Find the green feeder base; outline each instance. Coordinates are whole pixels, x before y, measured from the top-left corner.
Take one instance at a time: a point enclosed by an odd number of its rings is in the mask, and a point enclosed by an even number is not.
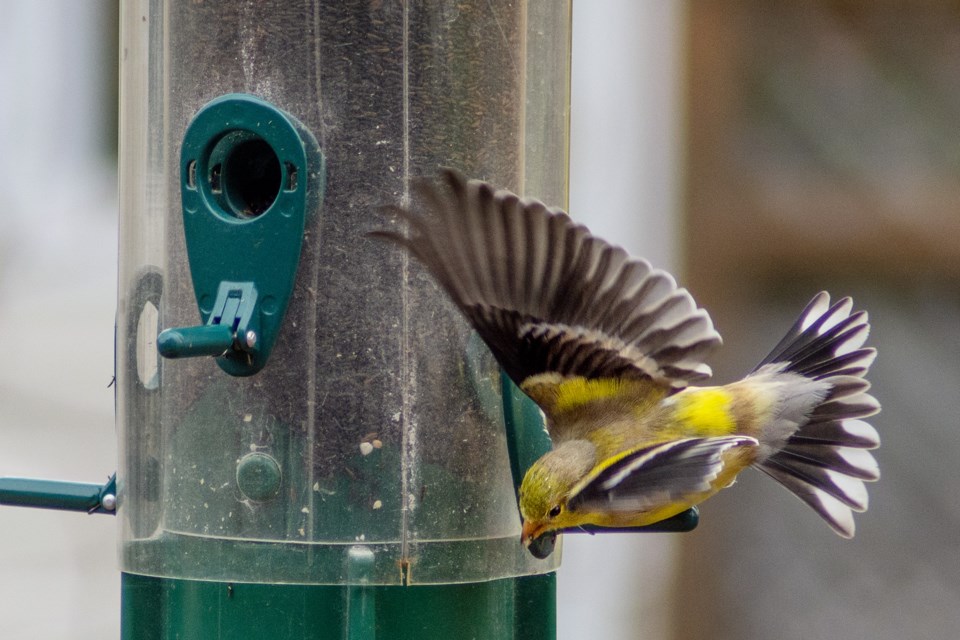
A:
[[[159,578],[123,573],[122,578],[122,640],[222,639],[323,640],[444,640],[448,638],[554,640],[556,636],[555,608],[556,586],[555,573],[467,584],[415,586],[336,586],[229,583]]]

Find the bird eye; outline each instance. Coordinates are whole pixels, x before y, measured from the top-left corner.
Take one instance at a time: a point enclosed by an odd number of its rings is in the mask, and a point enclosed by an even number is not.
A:
[[[549,517],[554,518],[560,515],[562,509],[560,505],[555,505],[549,512]]]

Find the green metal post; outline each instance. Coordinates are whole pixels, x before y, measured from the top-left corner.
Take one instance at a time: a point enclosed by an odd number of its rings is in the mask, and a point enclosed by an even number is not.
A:
[[[0,505],[30,507],[93,513],[114,513],[116,506],[116,486],[114,476],[105,484],[99,484],[25,478],[3,477],[0,480]]]

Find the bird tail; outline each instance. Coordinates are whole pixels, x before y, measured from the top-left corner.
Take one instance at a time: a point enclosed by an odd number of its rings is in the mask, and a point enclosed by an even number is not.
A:
[[[870,385],[865,376],[876,355],[875,349],[862,347],[869,332],[868,316],[864,311],[852,312],[852,299],[844,298],[831,305],[829,295],[822,291],[809,303],[788,333],[749,376],[771,376],[785,382],[780,412],[769,438],[765,438],[768,455],[761,455],[755,465],[811,507],[842,537],[849,538],[854,535],[853,511],[864,512],[868,503],[865,482],[879,479],[879,466],[869,450],[879,446],[879,437],[875,429],[862,419],[879,412],[880,405],[868,392]]]

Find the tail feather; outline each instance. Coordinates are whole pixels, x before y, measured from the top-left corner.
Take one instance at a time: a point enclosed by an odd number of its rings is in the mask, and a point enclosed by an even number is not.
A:
[[[810,417],[810,422],[815,422],[867,417],[877,414],[880,408],[879,403],[870,394],[863,392],[850,397],[835,398],[830,397],[815,408]]]
[[[839,446],[826,446],[819,444],[793,443],[782,449],[783,457],[787,459],[795,460],[833,470],[865,481],[874,481],[879,479],[879,467],[874,457],[867,451],[858,448]]]
[[[765,473],[785,487],[801,500],[815,510],[837,534],[845,538],[853,538],[855,531],[855,526],[852,510],[841,502],[830,495],[814,487],[803,480],[774,466],[770,465],[758,467]]]
[[[861,512],[866,511],[868,504],[868,495],[863,481],[844,474],[837,470],[822,467],[799,460],[788,454],[776,457],[771,463],[784,472],[826,494],[836,499],[854,511]]]
[[[831,307],[829,294],[822,292],[814,297],[785,336],[758,365],[757,369],[767,364],[773,363],[790,362],[794,365],[792,370],[802,374],[807,360],[820,361],[817,351],[830,342],[840,333],[852,326],[868,326],[866,312],[859,312],[850,317],[849,312],[853,302],[848,298],[842,299]],[[853,334],[845,338],[855,338]]]
[[[831,377],[832,391],[831,395],[834,399],[850,397],[868,391],[871,385],[868,381],[859,376],[846,374],[838,374]]]
[[[876,356],[875,350],[871,348],[863,348],[852,352],[834,357],[830,357],[816,365],[810,366],[802,370],[791,369],[814,379],[821,379],[828,376],[833,377],[844,375],[861,377],[868,371]]]
[[[758,461],[755,465],[811,507],[842,537],[852,537],[855,530],[852,512],[867,510],[868,498],[865,483],[879,479],[879,468],[874,457],[867,451],[880,445],[876,429],[861,419],[876,414],[881,406],[868,392],[871,384],[864,378],[876,355],[875,349],[863,347],[869,332],[868,315],[861,311],[852,313],[853,302],[847,297],[831,305],[829,295],[821,292],[809,303],[791,329],[755,370],[797,374],[807,379],[822,382],[826,389],[822,398],[773,454]]]
[[[869,423],[855,419],[844,419],[832,421],[806,424],[800,431],[789,438],[789,443],[798,444],[808,444],[826,446],[839,446],[863,449],[876,449],[880,443],[879,436],[874,428]]]

